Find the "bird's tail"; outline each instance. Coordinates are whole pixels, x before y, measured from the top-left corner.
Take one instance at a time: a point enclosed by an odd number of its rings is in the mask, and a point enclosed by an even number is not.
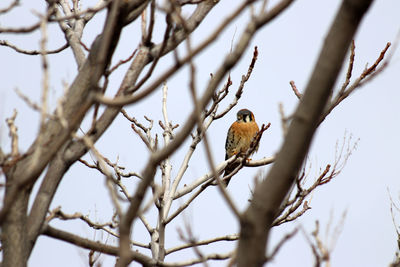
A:
[[[223,177],[225,177],[234,171],[235,169],[239,164],[237,163],[231,163],[230,165],[229,163],[225,169],[225,171]],[[223,178],[223,182],[226,187],[227,187],[232,177],[230,177],[226,179]],[[228,159],[227,155],[225,156],[226,160]]]

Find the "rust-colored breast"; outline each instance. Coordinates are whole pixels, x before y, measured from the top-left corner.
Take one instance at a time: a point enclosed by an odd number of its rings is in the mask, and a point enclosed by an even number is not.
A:
[[[252,140],[259,130],[257,123],[255,121],[249,122],[239,122],[235,121],[230,127],[228,133],[225,146],[226,152],[226,159],[231,157],[236,154],[243,153],[249,149]]]

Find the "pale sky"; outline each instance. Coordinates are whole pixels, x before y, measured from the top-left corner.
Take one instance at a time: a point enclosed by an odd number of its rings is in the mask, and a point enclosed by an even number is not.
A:
[[[400,177],[399,173],[400,127],[400,88],[397,79],[400,73],[399,54],[397,50],[386,70],[339,105],[318,129],[308,158],[312,166],[308,178],[310,182],[318,176],[319,169],[334,161],[337,141],[341,145],[345,136],[354,142],[358,140],[357,146],[340,175],[328,184],[317,189],[309,200],[310,210],[295,222],[274,228],[269,244],[273,247],[285,234],[295,227],[300,227],[309,235],[315,228],[315,221],[319,220],[321,239],[330,245],[332,239],[338,239],[331,254],[331,266],[387,266],[394,259],[397,237],[390,211],[389,193],[400,207]],[[280,16],[258,32],[240,63],[230,72],[233,82],[231,93],[221,106],[225,107],[233,97],[235,91],[250,62],[254,46],[258,46],[259,56],[254,70],[237,107],[224,118],[215,122],[210,128],[208,134],[216,162],[223,162],[226,133],[238,110],[244,107],[252,110],[259,124],[271,122],[271,127],[264,135],[255,159],[275,155],[282,142],[282,135],[278,103],[283,103],[287,115],[293,111],[298,101],[288,82],[294,80],[300,92],[305,88],[323,41],[340,1],[298,0]],[[0,70],[2,81],[0,88],[0,144],[6,152],[10,146],[5,119],[10,117],[14,108],[19,111],[16,123],[19,130],[20,150],[25,151],[37,133],[39,124],[38,114],[30,109],[15,93],[15,87],[36,102],[40,101],[42,72],[39,57],[18,54],[9,48],[0,46]],[[66,174],[50,208],[61,206],[65,213],[80,212],[103,223],[110,219],[113,211],[103,176],[77,162]],[[374,1],[355,38],[356,50],[353,77],[357,77],[367,64],[372,65],[388,41],[395,43],[400,27],[400,2],[395,0]],[[181,243],[176,229],[183,227],[185,219],[189,221],[197,238],[204,239],[238,232],[240,226],[215,188],[210,188],[200,196],[186,212],[167,228],[167,248]],[[133,133],[127,120],[120,115],[96,145],[101,153],[114,161],[119,157],[119,162],[131,171],[141,172],[148,155],[140,138]],[[212,46],[195,59],[199,94],[203,91],[208,80],[230,49],[232,40],[236,42],[249,18],[249,12],[245,12],[225,31]],[[29,266],[87,266],[87,252],[64,242],[40,236],[29,262]],[[189,73],[187,67],[167,81],[169,89],[168,101],[169,117],[172,122],[182,124],[186,119],[191,108],[188,81]],[[76,74],[76,66],[71,51],[67,50],[58,55],[49,55],[51,79],[50,103],[53,108],[64,89],[64,83],[71,84]],[[285,245],[269,266],[312,266],[313,260],[310,248],[303,233],[299,233]],[[244,168],[229,184],[228,191],[241,211],[247,207],[254,176],[261,170],[267,172],[269,168]],[[143,114],[155,120],[153,133],[163,134],[157,122],[161,119],[161,88],[143,102],[127,107],[128,113],[144,123]],[[231,1],[221,1],[192,36],[192,43],[200,42],[234,7]],[[37,20],[30,10],[43,11],[44,5],[34,6],[28,1],[21,1],[21,7],[12,14],[0,16],[1,27],[27,25]],[[124,30],[119,46],[113,58],[114,63],[130,55],[140,35],[136,24]],[[200,144],[183,179],[183,183],[188,183],[209,171],[202,144]],[[77,221],[62,222],[55,220],[51,224],[61,229],[77,233],[91,239],[106,241],[107,237]],[[38,49],[40,34],[36,32],[28,35],[0,35],[1,40],[7,40],[25,49]],[[102,27],[104,15],[88,24],[83,39],[88,46]],[[55,23],[49,27],[49,48],[56,48],[66,42]],[[178,152],[172,156],[173,174],[177,172],[189,145],[187,141]],[[200,248],[205,253],[231,251],[235,243],[222,242],[218,245]],[[134,225],[134,236],[143,243],[150,242],[147,233],[139,222]],[[109,88],[110,96],[117,89],[127,64],[115,73]],[[167,258],[166,262],[194,258],[193,251],[187,250]],[[340,236],[332,234],[344,212],[347,212]],[[171,56],[160,61],[155,76],[171,64]],[[113,266],[114,259],[102,255],[103,266]],[[163,33],[162,28],[156,26],[155,39],[161,41]],[[146,214],[153,227],[156,221],[154,211]],[[127,181],[132,193],[135,184],[134,177]],[[211,261],[209,266],[221,266],[225,263]],[[343,83],[344,77],[342,72],[336,90]],[[186,52],[182,44],[179,50],[181,56]],[[157,172],[156,182],[160,183],[160,176]],[[400,226],[400,215],[395,220]],[[329,224],[331,231],[325,234]],[[158,16],[160,24],[164,17]],[[87,154],[84,159],[91,160]]]

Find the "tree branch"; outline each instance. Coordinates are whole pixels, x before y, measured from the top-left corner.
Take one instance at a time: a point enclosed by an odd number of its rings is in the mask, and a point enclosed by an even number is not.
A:
[[[217,242],[224,241],[234,241],[238,240],[239,237],[238,234],[231,234],[233,235],[228,235],[220,237],[213,238],[200,241],[198,241],[194,243],[185,244],[171,248],[166,250],[166,255],[167,255],[174,252],[185,249],[190,248],[194,246],[199,246],[206,245]]]
[[[304,94],[289,128],[283,146],[278,154],[275,162],[264,181],[256,187],[253,199],[241,220],[241,230],[238,248],[238,266],[261,266],[264,262],[266,247],[270,229],[282,202],[295,182],[295,178],[306,155],[320,117],[323,112],[344,59],[347,49],[362,18],[372,1],[364,0],[344,0],[337,14],[326,38],[321,52]]]
[[[28,50],[22,49],[16,46],[5,40],[0,40],[0,45],[2,46],[6,46],[14,50],[19,53],[29,55],[51,54],[56,54],[68,48],[68,44],[65,44],[59,48],[52,50],[43,51],[41,50]]]
[[[47,236],[64,241],[83,248],[104,253],[109,255],[118,256],[118,247],[107,245],[101,243],[96,241],[92,241],[67,232],[65,231],[54,228],[46,224],[43,228],[42,233]],[[146,266],[153,266],[156,262],[152,259],[140,253],[133,251],[131,251],[129,256],[131,261],[136,261]]]

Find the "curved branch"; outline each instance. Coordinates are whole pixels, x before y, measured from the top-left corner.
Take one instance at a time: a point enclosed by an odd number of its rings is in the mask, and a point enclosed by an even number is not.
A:
[[[28,50],[22,49],[12,44],[5,40],[0,40],[0,45],[2,46],[6,46],[14,50],[19,53],[29,55],[55,54],[60,52],[66,49],[70,45],[66,44],[65,44],[59,48],[52,50],[44,51],[44,52],[40,50]]]
[[[14,1],[10,3],[8,7],[1,9],[0,10],[0,14],[3,14],[8,12],[14,8],[15,7],[19,5],[19,0],[14,0]]]
[[[48,225],[45,225],[42,231],[42,234],[57,239],[64,241],[83,248],[103,253],[114,256],[118,256],[118,247],[113,246],[109,245],[103,244],[97,241],[93,241],[70,233],[65,231],[54,228]],[[149,257],[135,251],[131,251],[129,256],[132,261],[136,261],[146,266],[155,265],[155,261]]]
[[[228,235],[220,237],[213,238],[195,242],[196,243],[191,243],[182,245],[168,249],[166,251],[166,255],[181,250],[194,247],[195,246],[199,246],[206,245],[217,242],[222,241],[234,241],[238,240],[239,236],[238,234],[230,234],[232,235]]]

